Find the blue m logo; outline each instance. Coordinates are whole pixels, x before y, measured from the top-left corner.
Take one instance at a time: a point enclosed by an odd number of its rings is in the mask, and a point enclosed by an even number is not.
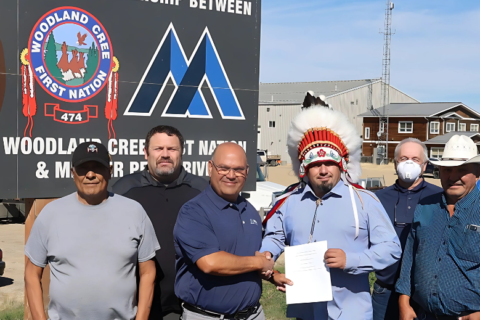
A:
[[[205,30],[189,60],[187,60],[185,53],[174,28],[171,24],[156,50],[124,114],[132,116],[150,116],[170,79],[174,85],[174,90],[163,112],[161,117],[213,118],[201,90],[202,86],[206,83],[210,89],[215,102],[223,119],[245,120],[244,115],[207,28]]]

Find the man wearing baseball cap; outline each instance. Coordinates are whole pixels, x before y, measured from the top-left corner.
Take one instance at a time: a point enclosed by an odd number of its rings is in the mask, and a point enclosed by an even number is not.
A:
[[[111,177],[110,157],[105,147],[101,144],[93,142],[79,144],[72,156],[72,173],[77,191],[48,204],[35,221],[24,251],[29,259],[25,271],[26,291],[31,312],[34,320],[43,320],[47,318],[43,309],[41,278],[44,267],[49,263],[51,272],[50,289],[49,319],[96,319],[100,320],[123,319],[148,319],[152,300],[155,275],[155,265],[153,259],[157,250],[160,249],[152,224],[141,205],[134,201],[107,191],[108,183]],[[136,271],[138,263],[140,282],[137,301]]]
[[[442,160],[431,162],[440,167],[440,178],[444,192],[427,197],[420,201],[416,208],[412,225],[405,248],[400,276],[396,284],[396,290],[399,294],[400,320],[423,319],[429,320],[438,319],[447,320],[460,319],[480,319],[480,191],[475,185],[480,174],[480,158],[476,145],[469,137],[462,135],[455,135],[446,143]],[[420,306],[416,311],[410,305],[411,298]]]

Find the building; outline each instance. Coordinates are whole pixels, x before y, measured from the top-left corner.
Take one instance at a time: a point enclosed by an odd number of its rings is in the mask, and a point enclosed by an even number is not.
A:
[[[377,108],[381,106],[381,79],[367,79],[365,80],[333,81],[309,82],[281,83],[260,83],[259,92],[258,144],[257,149],[266,149],[269,155],[280,155],[281,159],[286,162],[290,161],[286,145],[287,135],[291,120],[299,113],[307,91],[313,91],[316,96],[324,95],[327,101],[334,109],[343,112],[355,124],[360,136],[362,131],[362,117],[357,117],[361,113],[366,112],[372,108]],[[389,89],[390,101],[405,103],[417,103],[417,100],[391,86]]]
[[[416,138],[424,142],[427,146],[430,157],[440,158],[443,154],[444,146],[451,136],[455,134],[465,134],[470,136],[475,141],[480,140],[479,130],[480,122],[480,114],[462,103],[458,102],[438,102],[434,103],[392,103],[387,106],[386,114],[388,117],[388,158],[393,159],[395,147],[402,140],[409,137]],[[368,111],[358,115],[363,118],[363,145],[362,156],[373,156],[374,150],[379,142],[377,136],[378,132],[384,132],[385,127],[380,130],[379,125],[379,119],[372,111]],[[384,108],[382,107],[376,110],[375,114],[383,114]]]

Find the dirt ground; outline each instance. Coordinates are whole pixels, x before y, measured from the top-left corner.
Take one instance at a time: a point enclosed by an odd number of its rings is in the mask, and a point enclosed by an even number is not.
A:
[[[25,261],[24,250],[24,240],[25,226],[22,224],[0,224],[0,247],[3,251],[3,259],[6,263],[6,269],[4,274],[0,279],[0,309],[3,302],[7,300],[23,302],[24,289],[24,265]],[[371,164],[362,164],[362,178],[383,176],[387,185],[393,184],[397,178],[392,164],[379,166]],[[268,167],[268,175],[267,180],[287,186],[298,181],[290,165],[275,167]],[[440,180],[427,176],[427,181],[440,186]],[[283,256],[276,262],[283,266]]]
[[[8,300],[23,302],[24,292],[24,267],[25,263],[24,248],[24,239],[25,226],[22,224],[0,224],[0,248],[3,252],[3,261],[5,261],[6,265],[5,273],[0,278],[0,310],[2,304]]]
[[[393,164],[385,165],[362,164],[362,174],[361,178],[384,177],[386,186],[388,186],[393,184],[397,178],[394,168]],[[293,171],[290,165],[283,165],[285,166],[271,167],[267,167],[267,180],[283,185],[287,186],[297,182],[298,180]],[[434,179],[431,174],[425,175],[426,181],[436,185],[441,186],[439,179]]]

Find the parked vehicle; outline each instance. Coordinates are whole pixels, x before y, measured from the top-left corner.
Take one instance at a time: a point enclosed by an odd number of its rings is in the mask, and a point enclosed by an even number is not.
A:
[[[281,156],[279,155],[268,155],[268,154],[267,150],[262,150],[258,149],[257,152],[257,156],[260,156],[262,163],[261,161],[261,165],[262,167],[265,162],[268,166],[277,166],[281,164]]]
[[[264,166],[266,164],[267,160],[267,154],[265,150],[257,150],[257,162],[260,166]]]
[[[364,179],[360,179],[358,183],[360,185],[367,190],[368,190],[375,193],[377,191],[386,188],[384,177],[368,177]]]
[[[263,212],[268,211],[277,196],[283,193],[287,186],[285,186],[265,180],[265,177],[263,173],[259,164],[257,162],[256,171],[256,191],[242,192],[242,196],[248,199],[248,200],[260,214],[263,219],[264,215]]]
[[[429,162],[428,160],[427,165],[425,172],[425,173],[430,174],[432,174],[435,179],[439,179],[439,168],[431,163],[430,161],[438,161],[438,159],[436,158],[429,158]]]
[[[0,275],[1,277],[4,273],[4,272],[6,265],[4,261],[3,260],[3,253],[1,249],[0,250]]]

